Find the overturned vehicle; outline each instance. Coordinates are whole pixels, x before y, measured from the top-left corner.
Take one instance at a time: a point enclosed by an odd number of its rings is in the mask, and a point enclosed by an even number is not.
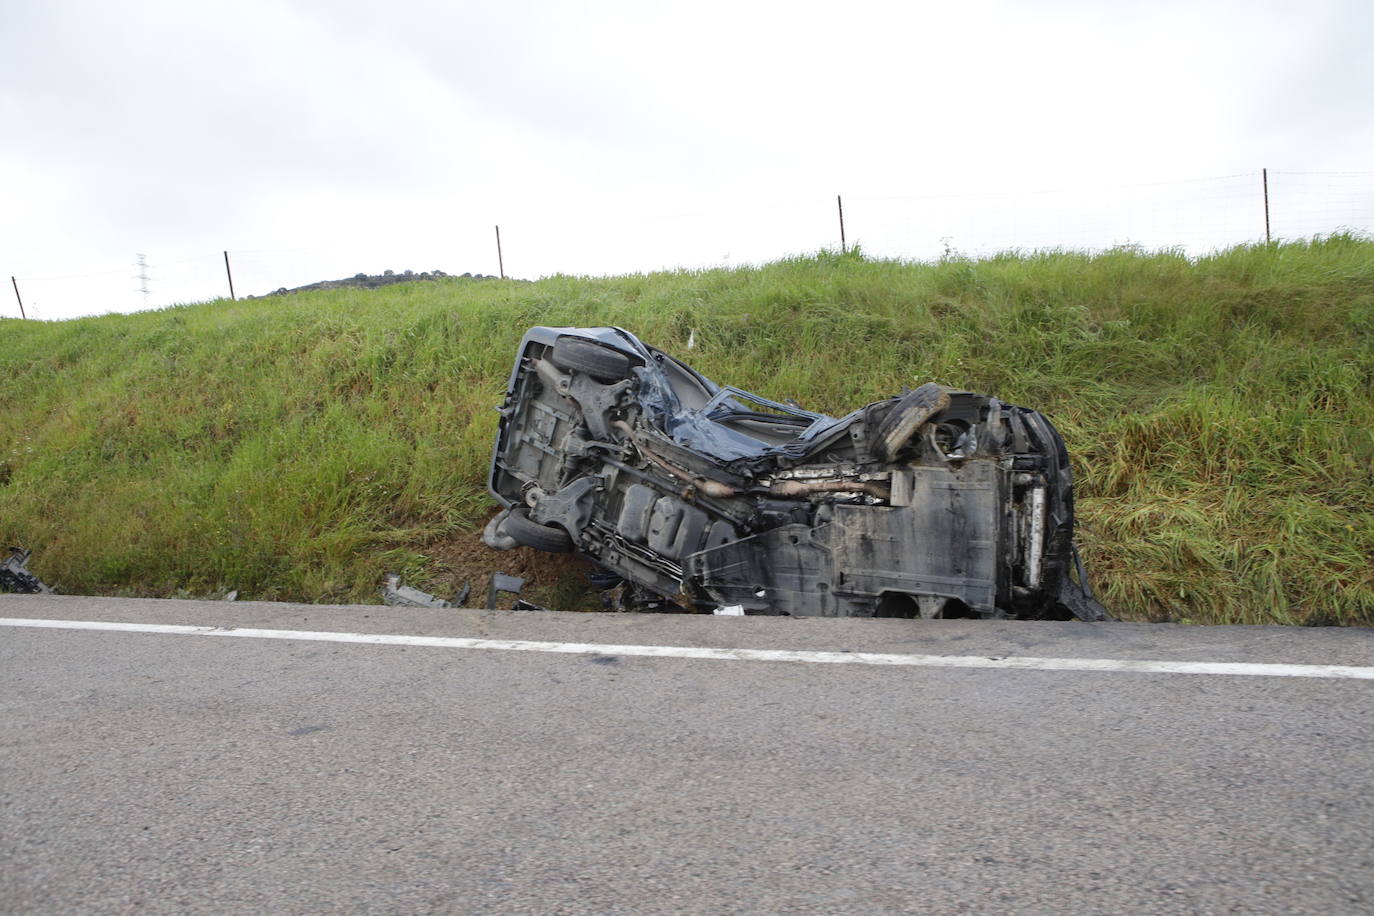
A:
[[[525,334],[511,374],[490,468],[489,491],[504,506],[483,537],[495,549],[523,546],[554,552],[578,550],[646,597],[663,597],[698,611],[737,606],[749,614],[1110,620],[1092,594],[1073,540],[1073,497],[1068,457],[1061,437],[1042,414],[987,397],[928,384],[836,419],[716,383],[620,328],[535,328]]]

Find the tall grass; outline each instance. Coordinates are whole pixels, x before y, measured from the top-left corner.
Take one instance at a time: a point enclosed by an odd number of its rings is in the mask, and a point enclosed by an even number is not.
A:
[[[529,325],[620,325],[687,359],[714,378],[835,414],[931,379],[1041,409],[1061,427],[1075,459],[1083,549],[1105,603],[1126,618],[1207,622],[1374,623],[1374,241],[1343,235],[1302,243],[1240,247],[1200,259],[1123,248],[1097,255],[1053,251],[918,264],[823,252],[752,268],[673,272],[610,278],[556,277],[534,283],[450,281],[196,305],[57,323],[0,321],[0,541],[35,547],[35,569],[70,592],[200,596],[236,587],[245,598],[369,602],[384,571],[397,570],[419,585],[464,576],[433,558],[486,518],[485,471],[501,393],[519,337]]]

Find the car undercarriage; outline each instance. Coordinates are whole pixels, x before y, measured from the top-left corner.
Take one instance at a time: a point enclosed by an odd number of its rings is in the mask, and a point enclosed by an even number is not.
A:
[[[503,507],[483,536],[497,550],[521,546],[556,552],[577,551],[620,578],[636,594],[691,610],[740,609],[749,614],[1110,620],[1110,614],[1094,599],[1073,538],[1073,493],[1068,457],[1062,438],[1042,414],[989,397],[928,384],[835,418],[712,382],[683,363],[619,328],[533,328],[524,335],[508,385],[490,469],[489,490]]]

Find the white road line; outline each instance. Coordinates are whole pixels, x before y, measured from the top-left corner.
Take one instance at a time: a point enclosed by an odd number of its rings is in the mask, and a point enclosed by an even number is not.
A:
[[[1075,658],[916,655],[821,651],[574,643],[404,635],[306,631],[44,619],[0,618],[0,626],[155,634],[192,635],[376,645],[667,658],[888,666],[1216,675],[1354,679],[1374,680],[1374,667],[1323,665]]]

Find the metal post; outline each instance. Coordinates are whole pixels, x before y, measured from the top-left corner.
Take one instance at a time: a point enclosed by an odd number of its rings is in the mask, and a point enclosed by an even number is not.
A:
[[[1262,168],[1265,216],[1266,240],[1267,245],[1271,243],[1270,224],[1269,199],[1267,177],[1267,168]]]
[[[502,253],[500,233],[499,224],[495,226],[496,241],[498,252],[498,262],[501,279],[505,279]]]
[[[839,223],[842,251],[843,253],[847,252],[844,223],[842,200],[841,196],[837,194],[837,203],[839,218]]]
[[[21,318],[26,320],[26,316],[24,308],[17,285],[17,281],[13,275],[11,278],[16,297],[18,301],[21,313]]]
[[[230,267],[230,263],[227,251],[226,249],[224,252],[224,259],[229,288],[232,300],[236,301],[236,297],[233,284],[232,275]]]

